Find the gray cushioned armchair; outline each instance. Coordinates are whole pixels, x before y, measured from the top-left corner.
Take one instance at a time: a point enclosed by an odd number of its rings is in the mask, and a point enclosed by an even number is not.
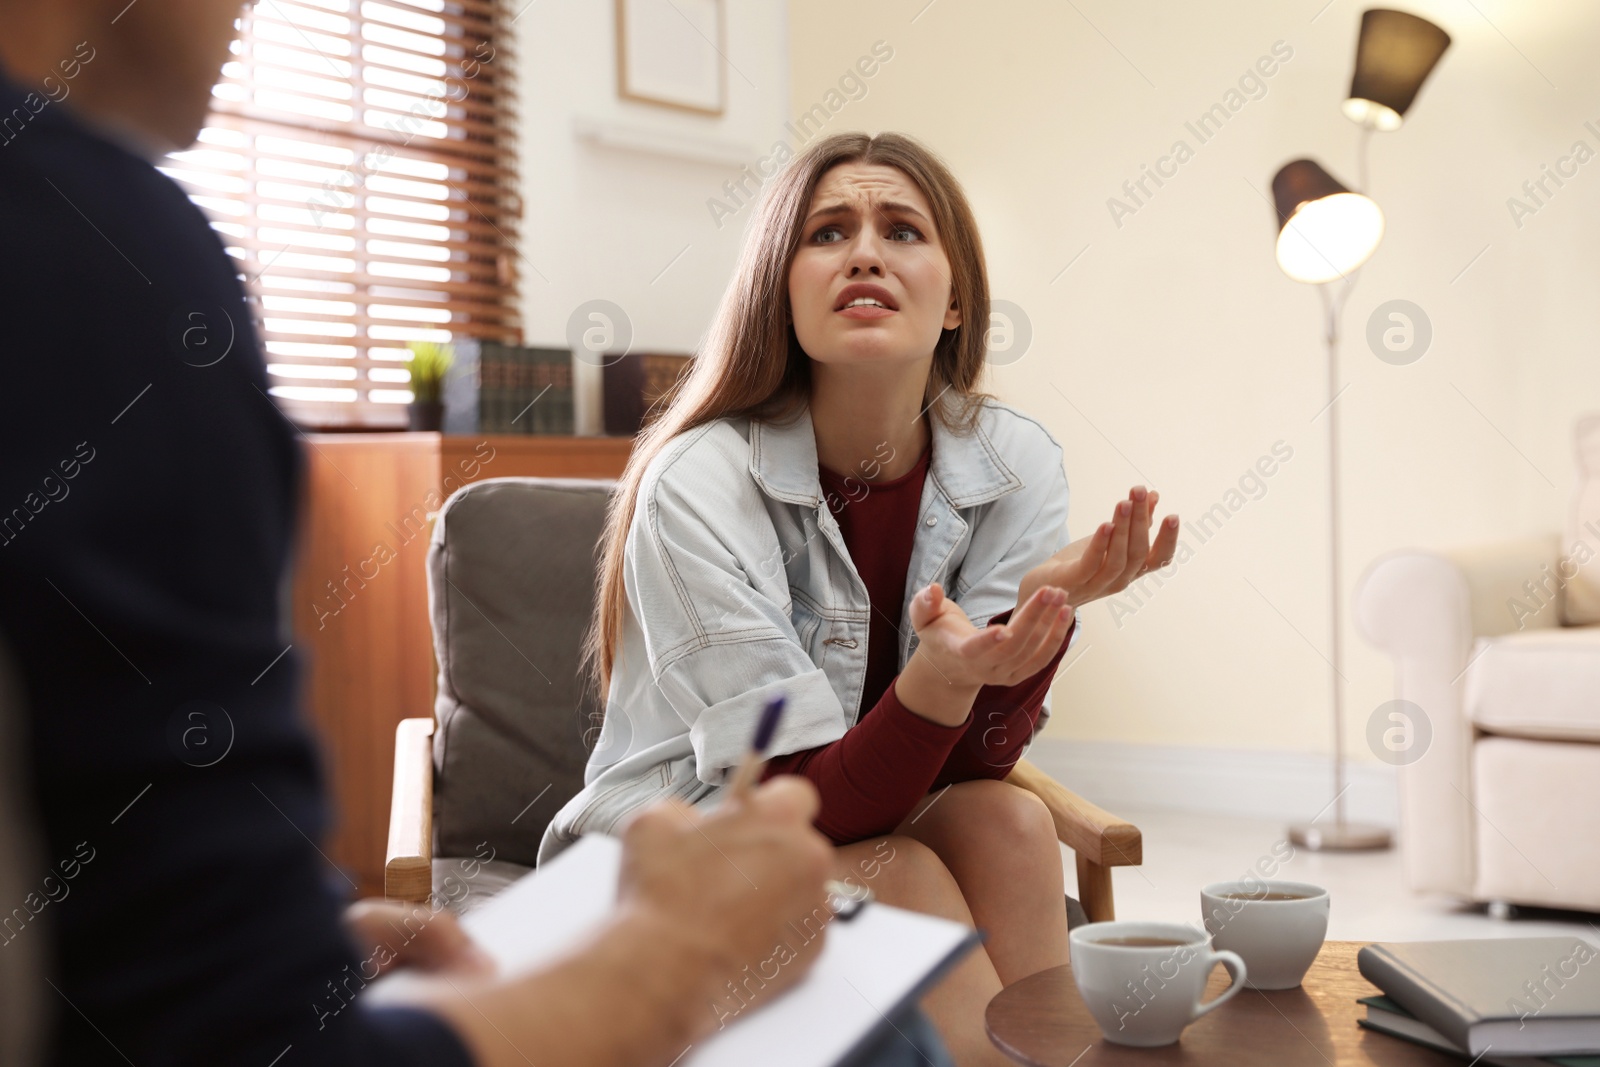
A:
[[[434,650],[439,669],[435,718],[405,720],[399,724],[384,891],[392,899],[421,901],[432,891],[456,910],[466,910],[533,867],[543,830],[556,811],[581,788],[588,749],[598,732],[599,709],[578,678],[579,647],[592,607],[596,581],[595,554],[613,481],[507,477],[468,484],[446,500],[434,523],[427,563]],[[1110,868],[1142,862],[1140,830],[1077,797],[1024,760],[1007,779],[1040,795],[1052,812],[1060,839],[1076,852],[1079,896],[1091,921],[1113,916]]]

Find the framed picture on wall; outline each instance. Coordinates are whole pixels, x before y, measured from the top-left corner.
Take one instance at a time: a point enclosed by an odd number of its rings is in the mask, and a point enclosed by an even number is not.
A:
[[[616,0],[618,95],[623,99],[709,115],[722,115],[725,109],[726,78],[724,9],[722,0]]]

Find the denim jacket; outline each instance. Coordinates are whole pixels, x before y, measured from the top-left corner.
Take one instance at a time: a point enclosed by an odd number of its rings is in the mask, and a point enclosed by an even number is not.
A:
[[[587,832],[613,832],[630,811],[666,796],[697,804],[715,799],[749,744],[760,707],[780,693],[787,704],[768,755],[784,754],[836,741],[856,722],[867,670],[870,601],[820,486],[813,425],[808,407],[787,424],[742,418],[721,419],[681,434],[666,445],[645,470],[625,547],[625,605],[602,731],[586,767],[584,788],[557,812],[545,832],[538,855],[541,863]],[[1015,605],[1019,583],[1028,571],[1067,544],[1068,491],[1061,448],[1039,422],[1008,405],[986,400],[973,433],[956,435],[930,417],[931,451],[898,626],[901,669],[917,646],[908,608],[916,591],[937,580],[977,627]]]

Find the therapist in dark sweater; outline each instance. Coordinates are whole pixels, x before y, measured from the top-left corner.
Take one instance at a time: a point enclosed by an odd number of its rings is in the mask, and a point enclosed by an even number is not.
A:
[[[48,945],[46,1060],[58,1064],[282,1064],[668,1064],[716,1026],[712,1005],[727,980],[777,942],[785,922],[821,903],[831,850],[810,825],[818,807],[814,788],[795,776],[768,781],[750,800],[709,816],[672,804],[643,813],[626,831],[624,872],[614,921],[562,962],[536,974],[500,975],[442,912],[412,934],[393,921],[408,914],[377,902],[345,908],[346,883],[316,847],[327,820],[316,755],[296,707],[300,665],[281,605],[302,467],[294,431],[274,407],[237,270],[198,210],[150,161],[194,140],[241,8],[235,0],[0,0],[0,524],[0,644],[9,646],[26,710],[22,746],[46,860],[24,901],[0,900],[0,953],[27,937]],[[411,1007],[367,1009],[344,992],[380,963],[432,970]],[[807,968],[821,939],[762,994],[784,989]]]

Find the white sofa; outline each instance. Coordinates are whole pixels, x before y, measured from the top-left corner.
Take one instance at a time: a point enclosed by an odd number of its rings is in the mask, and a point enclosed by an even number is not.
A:
[[[1362,578],[1356,597],[1356,623],[1365,637],[1395,659],[1396,697],[1419,707],[1432,731],[1428,746],[1399,766],[1403,861],[1409,887],[1489,903],[1500,913],[1517,904],[1600,911],[1600,416],[1588,416],[1577,424],[1578,482],[1564,534],[1459,551],[1401,551],[1377,560]]]

